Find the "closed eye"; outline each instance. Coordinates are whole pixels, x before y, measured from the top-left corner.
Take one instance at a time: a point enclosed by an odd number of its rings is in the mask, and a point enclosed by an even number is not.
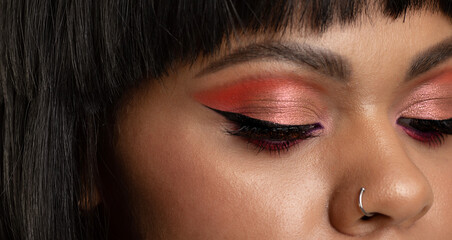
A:
[[[452,119],[442,120],[428,120],[424,119],[404,118],[399,118],[397,122],[399,126],[402,126],[406,133],[413,138],[423,143],[425,143],[431,146],[440,146],[448,135],[452,135]]]
[[[210,109],[221,115],[235,125],[235,129],[226,129],[226,132],[231,135],[240,137],[255,145],[260,151],[267,150],[271,152],[279,152],[283,150],[287,151],[291,147],[302,141],[316,136],[315,134],[318,130],[323,129],[322,125],[318,123],[302,125],[286,125],[258,119],[252,118],[242,114],[223,111],[217,109],[209,108]]]

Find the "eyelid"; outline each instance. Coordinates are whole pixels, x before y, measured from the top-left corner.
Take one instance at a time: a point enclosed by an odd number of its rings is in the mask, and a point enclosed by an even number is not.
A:
[[[405,132],[411,137],[416,140],[427,144],[432,147],[441,146],[448,135],[452,135],[452,119],[440,120],[412,119],[414,118],[400,118],[397,120],[397,124],[402,127]]]
[[[323,126],[319,123],[303,125],[286,125],[252,118],[242,114],[218,110],[213,108],[206,107],[221,115],[236,125],[236,130],[225,129],[225,132],[233,136],[240,137],[250,143],[257,147],[259,153],[260,152],[266,149],[269,153],[276,152],[279,154],[283,149],[287,151],[294,146],[305,140],[319,136],[315,133],[319,130],[323,129]]]
[[[328,105],[321,90],[311,84],[306,83],[303,79],[295,79],[290,77],[284,78],[275,78],[245,79],[238,82],[232,82],[226,85],[208,89],[193,94],[193,98],[200,104],[225,111],[239,113],[259,119],[281,124],[294,125],[301,123],[307,123],[316,121],[320,119],[324,120],[328,109]]]
[[[452,119],[438,120],[417,119],[409,118],[401,118],[396,122],[400,125],[404,127],[411,127],[416,129],[417,130],[425,132],[430,131],[439,131],[445,134],[452,134]],[[413,126],[414,125],[427,126],[429,126],[424,129],[420,129]]]
[[[451,96],[447,98],[440,98],[440,97],[418,100],[412,103],[402,111],[400,115],[406,118],[420,119],[433,120],[440,119],[440,120],[444,119],[448,119],[452,117],[452,93]]]
[[[252,125],[255,126],[271,128],[286,128],[304,126],[312,125],[314,124],[294,125],[281,124],[269,121],[257,119],[238,113],[229,112],[216,109],[206,106],[204,106],[211,110],[218,113],[223,116],[229,120],[233,122]]]
[[[447,71],[435,76],[427,78],[420,82],[416,82],[412,85],[408,85],[404,91],[408,94],[404,96],[401,104],[398,104],[397,116],[408,118],[425,119],[446,119],[452,117],[452,71]]]

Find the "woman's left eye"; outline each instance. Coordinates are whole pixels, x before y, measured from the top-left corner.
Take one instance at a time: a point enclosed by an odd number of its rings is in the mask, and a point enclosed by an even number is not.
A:
[[[218,113],[237,126],[233,129],[227,129],[226,132],[234,136],[238,136],[243,138],[257,147],[259,151],[266,150],[273,152],[279,152],[283,150],[287,150],[291,147],[302,141],[316,136],[315,133],[319,130],[323,128],[320,123],[309,124],[305,125],[285,125],[257,119],[246,116],[238,113],[228,112],[210,108],[212,110]]]
[[[452,134],[452,119],[442,120],[428,120],[424,119],[402,118],[397,119],[397,124],[403,127],[405,131],[408,135],[421,142],[426,143],[432,146],[438,146],[442,144],[447,136]]]

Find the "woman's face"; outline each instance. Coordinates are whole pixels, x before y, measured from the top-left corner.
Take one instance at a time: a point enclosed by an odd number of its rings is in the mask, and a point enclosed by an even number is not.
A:
[[[193,65],[178,68],[161,82],[146,83],[124,100],[118,113],[116,155],[111,168],[128,190],[118,193],[126,197],[111,209],[114,219],[116,211],[130,212],[136,229],[147,239],[344,239],[358,235],[366,239],[446,239],[452,237],[452,144],[451,129],[432,120],[452,119],[452,26],[450,20],[439,14],[415,12],[394,21],[381,16],[363,17],[363,20],[349,26],[334,26],[322,34],[289,31],[281,37],[243,37],[214,57],[201,59]],[[375,214],[366,220],[357,204],[361,187],[366,187],[362,201],[365,210]],[[105,197],[104,202],[115,202]]]

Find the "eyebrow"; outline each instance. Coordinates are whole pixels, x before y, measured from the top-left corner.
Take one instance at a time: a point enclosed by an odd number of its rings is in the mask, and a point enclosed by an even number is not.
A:
[[[407,75],[407,80],[412,79],[422,74],[427,72],[437,66],[446,61],[452,57],[452,37],[447,39],[434,46],[419,54],[412,63]]]
[[[309,67],[315,71],[342,81],[348,80],[350,73],[350,66],[344,58],[337,54],[325,49],[311,46],[307,44],[300,44],[276,42],[265,42],[258,44],[252,44],[236,50],[230,54],[210,64],[195,76],[198,77],[225,69],[225,68],[245,62],[268,60],[276,60],[289,62],[301,66]]]
[[[345,81],[349,79],[351,68],[345,58],[329,50],[316,47],[306,44],[285,43],[277,42],[264,42],[266,43],[253,44],[240,48],[220,59],[211,63],[197,74],[196,77],[200,77],[204,75],[210,74],[235,65],[246,62],[268,60],[274,60],[290,62],[300,66],[305,66],[309,67],[315,71],[342,81]],[[413,79],[420,75],[429,71],[452,57],[452,36],[436,45],[417,55],[411,65],[405,80]]]

